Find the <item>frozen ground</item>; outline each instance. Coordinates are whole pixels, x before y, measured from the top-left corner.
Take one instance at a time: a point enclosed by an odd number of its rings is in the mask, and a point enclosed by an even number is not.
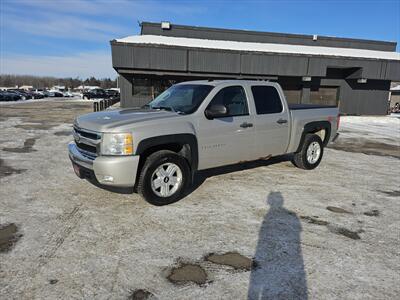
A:
[[[73,101],[74,102],[93,102],[96,100],[85,100],[79,97],[75,96],[73,97],[52,97],[40,99],[33,99],[14,101],[2,101],[0,102],[0,106],[4,106],[15,105],[31,103],[52,102],[63,101],[69,102]]]
[[[74,175],[67,155],[66,144],[70,139],[71,123],[75,115],[90,111],[91,103],[69,101],[2,105],[0,119],[0,299],[58,299],[67,298],[124,299],[140,295],[163,299],[395,299],[400,293],[400,205],[400,165],[399,154],[400,120],[387,117],[343,117],[341,135],[334,145],[326,150],[320,167],[313,171],[295,169],[285,157],[272,160],[216,169],[198,174],[192,193],[180,202],[164,207],[152,207],[130,191],[121,194],[98,188]],[[222,254],[235,251],[227,256],[208,255],[212,253]],[[194,282],[180,281],[191,278]]]

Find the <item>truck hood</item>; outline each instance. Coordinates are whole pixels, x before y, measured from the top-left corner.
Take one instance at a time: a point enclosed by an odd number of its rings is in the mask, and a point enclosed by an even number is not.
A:
[[[117,128],[126,125],[131,125],[140,122],[152,120],[159,119],[171,118],[181,116],[174,112],[160,110],[142,109],[119,109],[117,110],[113,110],[97,112],[87,114],[80,116],[75,120],[74,125],[80,128],[89,130],[97,132],[113,132]]]

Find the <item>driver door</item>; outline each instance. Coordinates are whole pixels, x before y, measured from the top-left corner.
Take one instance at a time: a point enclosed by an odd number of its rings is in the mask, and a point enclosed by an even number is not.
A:
[[[212,119],[208,119],[204,116],[199,122],[199,132],[198,136],[199,148],[199,170],[225,165],[237,163],[243,161],[249,160],[253,157],[255,133],[253,122],[253,116],[250,115],[249,110],[248,98],[243,86],[238,85],[236,86],[230,86],[222,88],[214,97],[209,104],[209,107],[214,104],[223,105],[227,108],[227,114],[222,117]]]

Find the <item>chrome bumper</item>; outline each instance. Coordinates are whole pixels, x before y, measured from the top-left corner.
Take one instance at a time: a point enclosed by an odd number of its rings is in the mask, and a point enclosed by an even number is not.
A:
[[[78,148],[74,142],[70,142],[68,145],[69,155],[70,159],[75,163],[88,169],[93,170],[93,164],[94,160],[92,160],[82,155]]]
[[[105,185],[123,187],[131,187],[135,185],[136,178],[139,161],[140,156],[99,156],[92,160],[82,155],[75,143],[72,142],[68,144],[69,156],[72,162],[87,169],[92,170],[98,182]]]

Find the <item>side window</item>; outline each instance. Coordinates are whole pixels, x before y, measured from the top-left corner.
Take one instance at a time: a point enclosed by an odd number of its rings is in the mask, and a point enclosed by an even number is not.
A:
[[[248,115],[248,111],[247,100],[245,92],[242,86],[231,86],[222,89],[216,94],[208,106],[215,105],[223,105],[227,108],[228,112],[227,116],[237,116]]]
[[[271,86],[252,86],[251,88],[253,96],[255,102],[256,110],[257,114],[265,114],[280,113],[283,109],[281,99],[275,87]]]

